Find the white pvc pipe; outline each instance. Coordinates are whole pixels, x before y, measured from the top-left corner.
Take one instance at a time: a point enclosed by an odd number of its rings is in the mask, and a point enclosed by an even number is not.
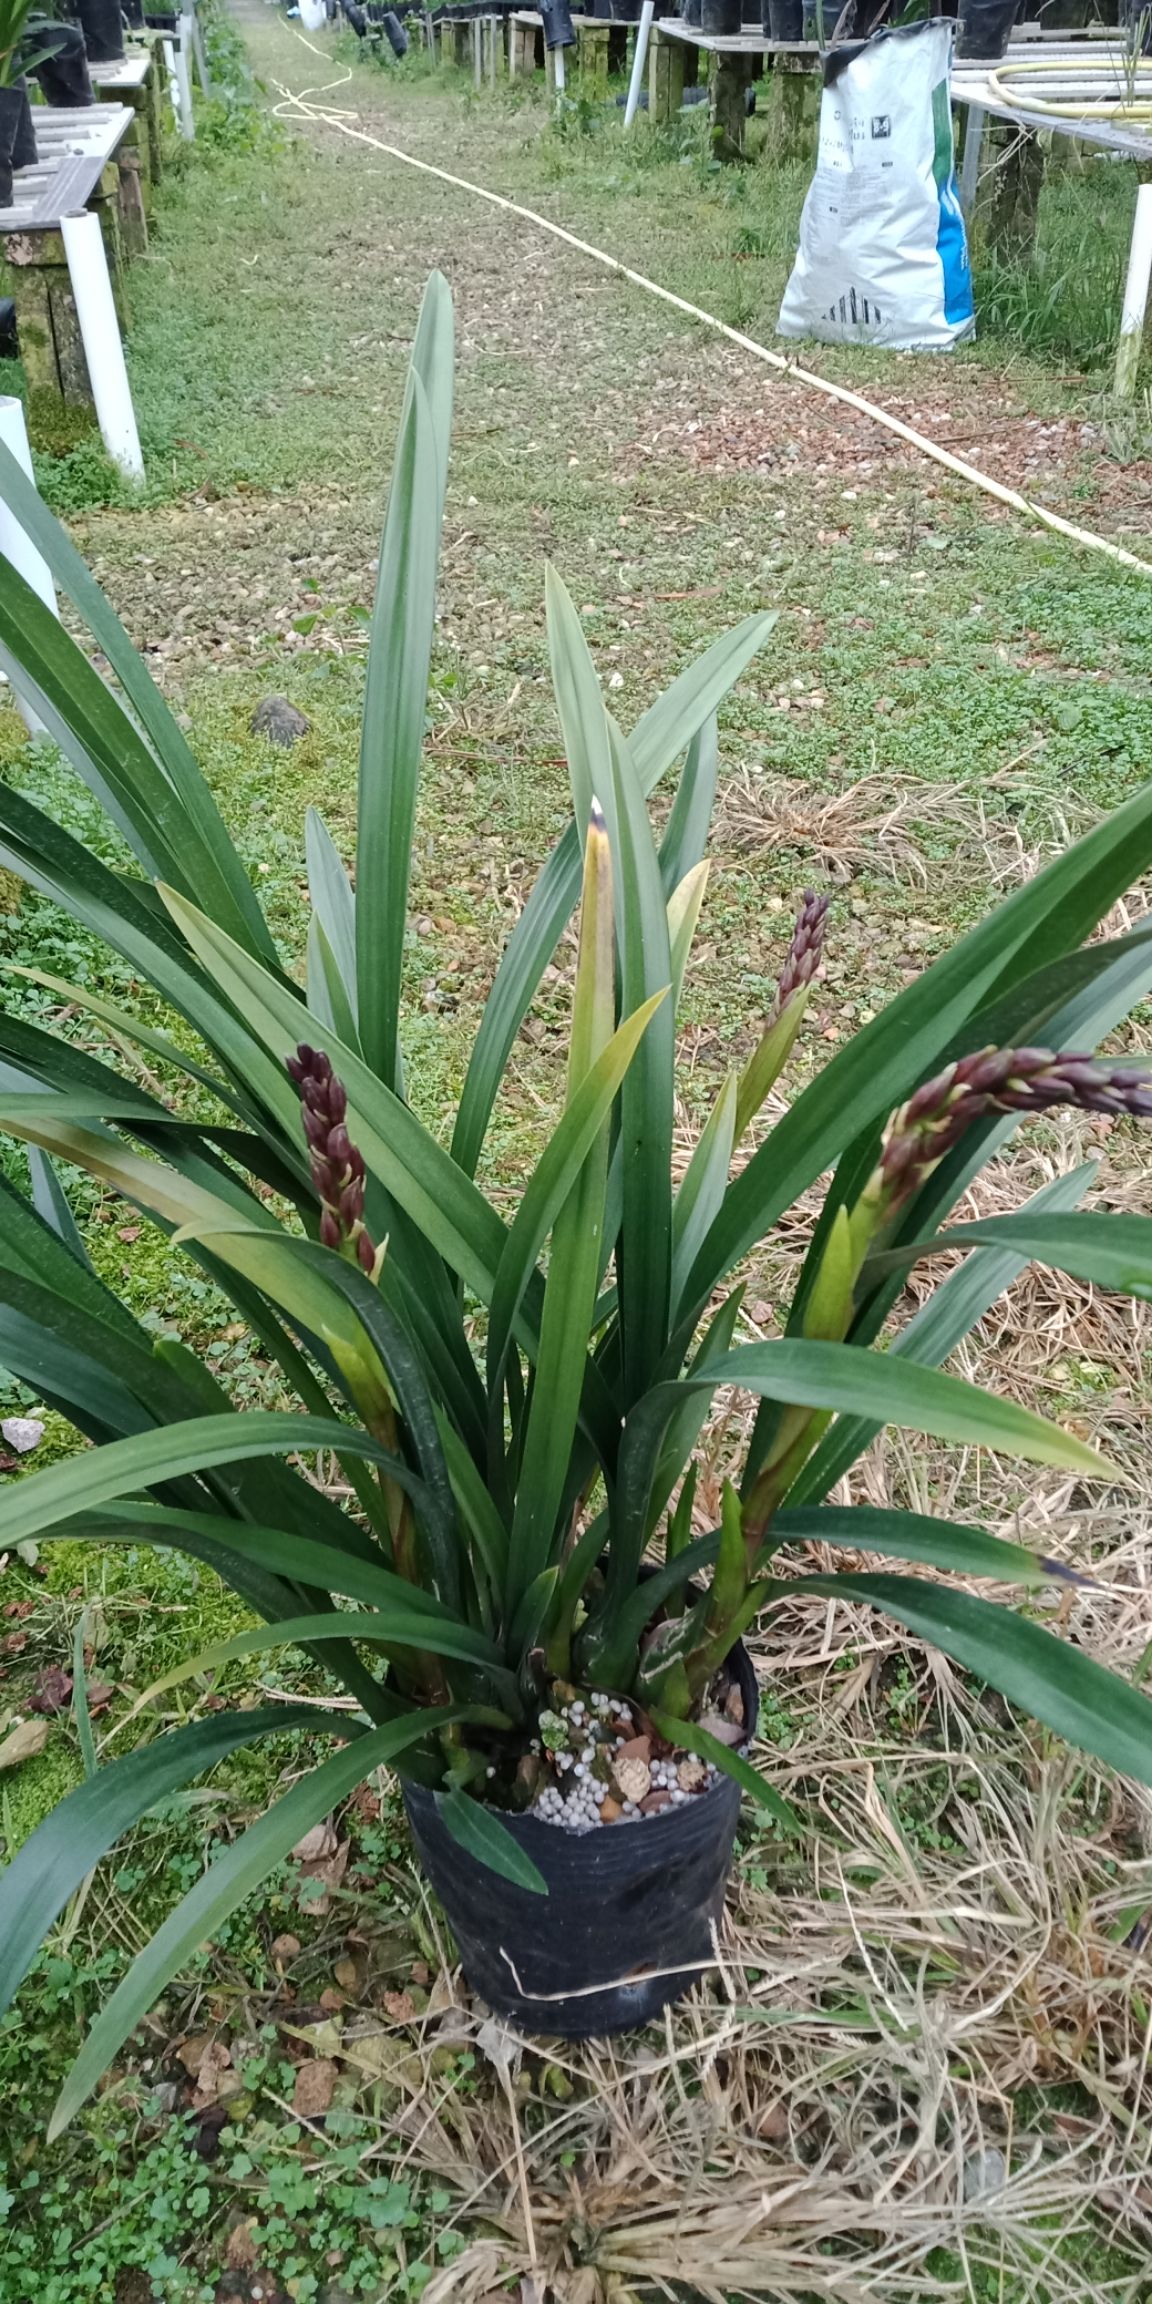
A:
[[[175,47],[175,73],[179,100],[178,121],[181,136],[186,140],[193,140],[195,135],[189,58],[192,44],[191,20],[186,14],[179,17],[180,36]]]
[[[51,610],[58,615],[56,590],[48,565],[6,503],[0,500],[0,551]],[[22,401],[16,397],[0,396],[0,438],[31,481],[34,475]]]
[[[1114,387],[1117,399],[1127,400],[1134,396],[1140,361],[1152,270],[1152,182],[1138,186],[1135,214],[1123,303]]]
[[[63,217],[61,227],[70,279],[100,431],[108,454],[129,479],[143,480],[144,467],[100,222],[94,213],[87,211]]]
[[[0,499],[0,551],[54,614],[59,614],[55,587],[48,565],[6,503]],[[0,438],[31,481],[34,476],[22,401],[16,397],[0,396]],[[45,733],[45,726],[39,716],[14,687],[15,700],[30,735],[35,736]]]
[[[176,127],[180,129],[181,121],[180,93],[176,70],[175,53],[175,45],[172,39],[165,37],[162,43],[165,64],[168,76],[169,95]]]
[[[566,73],[564,51],[563,46],[558,46],[552,50],[554,76],[554,90],[558,98],[564,96],[566,85]]]
[[[624,128],[629,128],[635,119],[643,86],[644,72],[655,10],[655,0],[643,0],[624,119]]]

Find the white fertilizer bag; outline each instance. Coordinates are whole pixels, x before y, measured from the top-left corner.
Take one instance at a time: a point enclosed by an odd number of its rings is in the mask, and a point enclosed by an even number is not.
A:
[[[938,19],[878,34],[864,46],[833,49],[825,59],[817,168],[805,201],[797,257],[779,315],[781,336],[912,349],[946,349],[975,330],[971,278],[955,173],[949,74],[954,25]]]

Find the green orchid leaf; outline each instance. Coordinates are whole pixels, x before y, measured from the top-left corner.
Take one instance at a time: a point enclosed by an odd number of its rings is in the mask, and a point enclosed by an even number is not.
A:
[[[793,1809],[740,1754],[694,1723],[666,1715],[657,1709],[650,1714],[659,1733],[675,1746],[681,1747],[710,1763],[733,1781],[785,1831],[794,1836],[805,1837],[805,1828]]]
[[[360,1731],[343,1713],[326,1713],[314,1705],[276,1706],[236,1713],[223,1713],[160,1737],[104,1767],[58,1803],[0,1874],[0,2015],[8,2007],[54,1921],[87,1876],[126,1831],[174,1791],[208,1771],[236,1751],[269,1736],[295,1732],[353,1737]]]
[[[807,1578],[786,1589],[866,1602],[938,1648],[979,1679],[1072,1744],[1143,1784],[1152,1785],[1152,1700],[1065,1640],[1009,1610],[970,1594],[895,1575],[850,1573]]]
[[[940,1366],[1026,1267],[1027,1257],[1003,1248],[967,1258],[944,1280],[889,1345],[889,1357],[907,1358],[927,1366]],[[806,1503],[826,1496],[882,1429],[880,1422],[840,1416],[816,1448],[789,1491],[789,1505]],[[1088,1162],[1041,1189],[1024,1206],[1030,1212],[1073,1208],[1096,1177],[1098,1163]],[[859,1337],[854,1327],[849,1341],[866,1344],[872,1340],[867,1327]]]
[[[812,1508],[783,1508],[772,1523],[771,1548],[774,1555],[781,1546],[811,1543],[911,1560],[950,1573],[1039,1586],[1053,1580],[1076,1584],[1091,1582],[1059,1561],[974,1527],[915,1513],[865,1507],[826,1505]]]
[[[467,1707],[439,1707],[389,1724],[366,1734],[356,1734],[347,1749],[313,1769],[215,1859],[138,1956],[96,2020],[61,2089],[48,2131],[51,2142],[69,2125],[124,2044],[176,1974],[307,1832],[376,1768],[393,1761],[440,1726],[467,1716]]]
[[[539,1869],[492,1810],[482,1805],[458,1787],[437,1796],[437,1811],[449,1835],[480,1863],[509,1882],[534,1894],[548,1895],[548,1884]]]
[[[554,850],[532,890],[506,946],[484,1010],[460,1101],[452,1143],[453,1158],[470,1175],[474,1173],[507,1058],[535,993],[579,898],[583,832],[571,823]],[[714,643],[648,710],[631,734],[630,749],[645,796],[650,795],[682,750],[702,730],[768,637],[778,617],[773,613],[753,616]]]
[[[421,762],[433,638],[441,503],[441,476],[434,424],[424,384],[413,365],[409,373],[382,542],[369,651],[360,758],[356,922],[359,1035],[367,1062],[388,1090],[403,1093],[399,1054],[399,1008],[413,828]]]
[[[209,858],[213,880],[223,888],[227,902],[218,915],[222,925],[272,965],[276,953],[246,871],[233,848],[206,783],[178,723],[64,528],[49,513],[37,488],[7,447],[0,443],[0,495],[46,561],[58,585],[66,592],[113,672],[168,781],[175,788],[185,811],[190,836]],[[208,883],[194,877],[199,897],[204,898]]]

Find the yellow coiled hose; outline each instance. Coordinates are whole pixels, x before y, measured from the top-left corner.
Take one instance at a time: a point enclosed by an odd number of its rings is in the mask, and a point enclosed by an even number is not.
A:
[[[1111,121],[1121,125],[1152,120],[1152,58],[1121,59],[1113,55],[1093,63],[1089,50],[1082,60],[1015,60],[1003,63],[987,77],[990,91],[997,101],[1009,107],[1066,119]],[[1118,90],[1115,97],[1086,96],[1077,100],[1070,94],[1068,101],[1030,95],[1015,84],[1026,76],[1040,74],[1047,80],[1064,80],[1073,84],[1109,71],[1114,72]]]

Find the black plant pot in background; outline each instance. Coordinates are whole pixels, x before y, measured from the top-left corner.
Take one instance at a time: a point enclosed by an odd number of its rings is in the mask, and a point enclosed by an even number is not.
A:
[[[0,209],[11,206],[13,194],[13,152],[20,115],[21,96],[17,87],[0,87]]]
[[[1148,10],[1147,0],[1120,0],[1119,11],[1119,25],[1130,38],[1137,27],[1142,25],[1141,49],[1144,54],[1152,53],[1152,14]]]
[[[730,37],[739,35],[742,28],[741,19],[741,0],[701,0],[700,28],[706,37]]]
[[[408,54],[409,44],[408,36],[395,12],[390,9],[385,9],[382,14],[383,28],[393,53],[399,59]]]
[[[32,108],[29,99],[27,80],[22,76],[11,84],[14,92],[22,99],[17,119],[12,152],[12,165],[17,170],[34,165],[38,158],[38,154]]]
[[[1005,55],[1017,11],[1017,0],[961,0],[956,54],[961,57],[999,59]]]
[[[37,48],[51,44],[53,53],[42,57],[33,68],[46,103],[51,107],[68,108],[91,106],[94,101],[83,36],[78,26],[56,22],[38,27],[36,38]]]
[[[122,14],[130,29],[137,30],[143,29],[145,20],[142,0],[122,0]]]
[[[97,64],[115,62],[124,59],[125,50],[119,0],[75,0],[77,14],[79,18],[89,62]]]
[[[456,1938],[468,1984],[499,2015],[525,2031],[571,2038],[595,2036],[643,2024],[688,1990],[712,1959],[712,1930],[722,1911],[741,1799],[737,1784],[723,1777],[706,1792],[641,1822],[604,1826],[579,1836],[527,1814],[500,1818],[549,1883],[547,1897],[515,1886],[479,1863],[448,1834],[438,1812],[435,1793],[409,1782],[402,1789],[416,1848]],[[742,1694],[748,1737],[755,1732],[758,1704],[755,1675],[742,1643],[727,1661]]]
[[[774,41],[799,42],[803,36],[803,11],[802,0],[764,0],[762,27],[766,37]]]
[[[550,50],[574,45],[576,37],[568,0],[549,0],[549,4],[543,5],[541,11],[545,43]]]

